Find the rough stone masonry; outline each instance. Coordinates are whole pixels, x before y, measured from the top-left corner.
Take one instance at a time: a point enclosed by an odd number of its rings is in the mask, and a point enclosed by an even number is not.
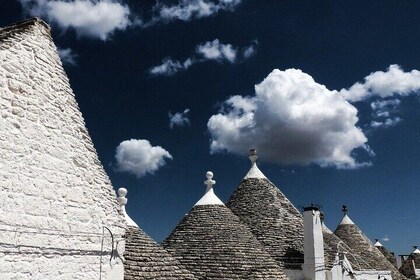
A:
[[[110,279],[114,280],[123,279],[123,266],[121,257],[124,249],[123,235],[125,231],[125,223],[119,209],[110,181],[99,160],[87,130],[51,36],[49,26],[40,19],[33,19],[0,29],[0,249],[0,279]]]

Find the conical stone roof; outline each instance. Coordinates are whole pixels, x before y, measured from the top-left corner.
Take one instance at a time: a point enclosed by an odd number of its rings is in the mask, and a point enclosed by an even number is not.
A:
[[[120,188],[118,191],[118,201],[120,205],[128,226],[125,236],[124,267],[124,279],[127,280],[154,279],[169,280],[174,279],[192,280],[197,279],[192,273],[188,271],[172,256],[162,247],[161,247],[150,237],[142,230],[137,225],[129,216],[126,212],[125,207],[127,200],[126,195],[128,191],[124,188]]]
[[[350,247],[354,252],[362,257],[364,261],[368,263],[370,266],[376,270],[386,270],[391,271],[392,277],[395,280],[406,279],[382,254],[370,241],[357,226],[351,220],[346,214],[341,222],[338,226],[334,233]]]
[[[363,260],[363,258],[356,253],[351,250],[349,246],[348,246],[337,236],[323,224],[323,235],[324,245],[328,246],[324,246],[325,256],[325,260],[326,258],[325,264],[326,268],[331,269],[332,267],[337,253],[344,253],[351,264],[353,269],[358,271],[363,270],[370,270],[374,269],[368,263]]]
[[[200,279],[287,279],[281,269],[265,250],[262,246],[245,225],[241,223],[240,219],[231,212],[225,205],[217,203],[197,204],[192,209],[180,222],[175,228],[167,239],[162,243],[163,247],[179,260],[187,269]]]
[[[183,266],[171,255],[163,248],[159,246],[156,242],[139,228],[131,226],[129,226],[125,236],[124,269],[124,279],[127,280],[152,279],[190,279],[192,280],[197,278]]]
[[[256,157],[255,150],[251,150],[251,155],[252,167],[230,198],[227,204],[234,214],[238,216],[243,223],[249,227],[251,231],[282,268],[293,269],[300,269],[303,262],[303,218],[301,214],[277,187],[264,176],[255,163]]]
[[[388,250],[380,243],[378,239],[376,239],[376,243],[374,245],[385,257],[393,266],[397,268],[397,261],[395,255]]]

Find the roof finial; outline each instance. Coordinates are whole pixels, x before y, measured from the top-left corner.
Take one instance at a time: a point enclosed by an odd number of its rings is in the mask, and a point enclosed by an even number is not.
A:
[[[128,200],[125,196],[126,196],[127,192],[128,192],[127,189],[123,188],[119,188],[118,191],[118,196],[117,200],[118,200],[120,206],[125,206],[127,204]]]
[[[341,211],[345,214],[343,215],[347,215],[348,209],[346,205],[342,205],[342,210]]]
[[[214,177],[212,176],[214,176],[212,172],[211,171],[207,171],[206,176],[207,180],[203,183],[207,186],[206,192],[207,192],[212,189],[214,184],[216,184],[216,181],[211,179]]]
[[[119,204],[124,215],[128,225],[131,226],[138,227],[138,226],[128,215],[125,209],[125,205],[127,204],[128,200],[125,196],[126,196],[128,191],[127,190],[126,188],[119,188],[118,191],[118,196],[117,200]]]
[[[251,161],[251,162],[253,166],[256,162],[258,158],[257,154],[257,150],[255,148],[251,148],[249,153],[250,155],[249,154],[249,158]]]

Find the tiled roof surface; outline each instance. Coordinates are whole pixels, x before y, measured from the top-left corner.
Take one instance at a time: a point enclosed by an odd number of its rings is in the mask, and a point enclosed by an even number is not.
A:
[[[197,279],[193,274],[188,271],[172,256],[163,248],[161,247],[140,229],[136,227],[129,226],[125,238],[125,249],[124,256],[125,260],[124,265],[124,279],[127,280],[152,279],[192,279],[190,280]]]
[[[333,233],[327,230],[323,230],[323,235],[324,243],[328,246],[324,246],[326,260],[325,264],[327,269],[331,269],[336,255],[339,252],[344,252],[347,258],[351,264],[353,269],[358,271],[363,270],[368,270],[373,268],[368,264],[370,263],[365,262],[361,256],[354,252],[338,237]]]
[[[340,224],[337,228],[334,233],[350,247],[354,252],[362,257],[364,261],[377,270],[386,270],[391,271],[392,277],[395,280],[407,279],[388,261],[377,248],[372,245],[370,241],[355,224]]]
[[[394,255],[383,246],[375,246],[386,258],[393,266],[397,268],[397,261],[395,255]]]
[[[289,269],[300,269],[303,262],[303,217],[293,205],[277,187],[267,179],[263,178],[248,178],[243,180],[228,201],[227,205],[241,220],[245,224],[250,228],[252,232],[265,248],[279,264],[281,267]]]
[[[287,279],[281,269],[252,234],[247,227],[240,222],[239,218],[232,213],[225,205],[197,205],[183,218],[170,235],[162,244],[165,248],[183,264],[190,271],[200,279]]]

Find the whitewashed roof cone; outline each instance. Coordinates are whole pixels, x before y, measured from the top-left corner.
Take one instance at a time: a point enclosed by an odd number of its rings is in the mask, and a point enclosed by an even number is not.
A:
[[[195,204],[195,206],[200,205],[224,205],[224,203],[216,196],[214,192],[213,187],[216,183],[216,181],[212,179],[214,175],[211,171],[207,171],[206,176],[207,180],[203,183],[207,186],[206,191],[206,192],[202,198]]]
[[[138,227],[138,226],[128,215],[126,211],[125,206],[127,204],[128,200],[125,196],[127,195],[127,189],[123,188],[119,188],[118,191],[118,196],[117,201],[118,199],[119,204],[124,215],[127,223],[127,225],[131,226]]]
[[[348,209],[346,205],[343,205],[342,210],[344,214],[344,216],[341,222],[340,221],[340,225],[347,225],[345,224],[351,225],[355,223],[350,219],[348,215],[347,216]]]
[[[379,239],[375,239],[375,241],[374,246],[377,247],[383,247],[383,246],[379,241]]]
[[[255,178],[266,179],[266,177],[260,170],[257,166],[256,162],[258,158],[256,149],[251,149],[250,152],[249,158],[251,161],[251,167],[250,169],[244,178],[244,179]]]
[[[418,246],[413,246],[414,250],[412,253],[415,254],[420,254],[420,249],[419,251]]]

